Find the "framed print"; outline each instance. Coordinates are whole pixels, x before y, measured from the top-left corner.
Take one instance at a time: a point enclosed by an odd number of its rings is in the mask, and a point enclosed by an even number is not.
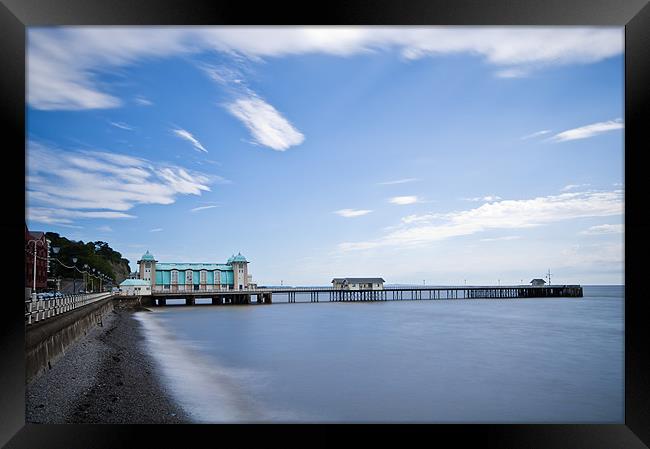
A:
[[[320,12],[269,5],[257,9],[232,3],[25,1],[2,1],[2,107],[10,181],[3,229],[8,236],[23,233],[23,266],[5,257],[11,301],[4,322],[1,443],[9,447],[110,447],[196,438],[294,437],[335,442],[351,434],[372,441],[448,438],[456,443],[496,447],[647,447],[649,394],[642,258],[646,252],[641,118],[648,108],[648,4],[642,1],[550,3],[396,2],[330,4]]]

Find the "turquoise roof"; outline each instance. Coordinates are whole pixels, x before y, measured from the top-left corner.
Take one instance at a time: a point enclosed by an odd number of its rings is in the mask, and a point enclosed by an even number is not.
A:
[[[243,262],[247,263],[248,262],[244,256],[240,254],[239,252],[237,256],[230,256],[232,257],[228,259],[228,264],[232,263],[233,262]]]
[[[149,286],[150,282],[145,280],[139,279],[125,279],[122,283],[118,284],[122,287],[123,286]]]
[[[147,250],[145,254],[142,256],[141,260],[154,260],[154,256],[151,254],[150,254],[148,250]]]
[[[172,270],[175,269],[180,271],[189,270],[198,270],[196,271],[205,270],[212,271],[214,270],[231,271],[233,270],[232,266],[226,264],[208,263],[156,263],[156,271]]]

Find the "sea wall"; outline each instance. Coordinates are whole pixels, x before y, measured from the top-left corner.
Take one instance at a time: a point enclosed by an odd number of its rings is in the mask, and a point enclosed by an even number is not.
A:
[[[102,317],[114,309],[114,299],[107,298],[61,315],[30,325],[26,327],[25,362],[26,379],[27,383],[52,366],[65,352],[70,345],[86,334],[89,329],[96,325],[103,325]]]

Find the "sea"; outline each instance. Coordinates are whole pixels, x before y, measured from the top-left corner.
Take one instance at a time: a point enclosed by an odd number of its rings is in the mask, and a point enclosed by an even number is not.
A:
[[[147,349],[156,362],[162,383],[196,423],[624,423],[624,285],[610,286],[584,286],[584,298],[417,300],[362,302],[310,302],[309,294],[296,296],[297,303],[282,302],[282,295],[274,295],[272,305],[170,305],[134,314],[141,324]]]

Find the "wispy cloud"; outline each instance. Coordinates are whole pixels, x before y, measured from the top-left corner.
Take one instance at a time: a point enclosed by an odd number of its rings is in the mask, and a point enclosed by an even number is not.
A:
[[[608,265],[619,266],[624,260],[624,249],[622,244],[592,245],[582,245],[576,244],[560,252],[561,259],[564,266],[583,266]]]
[[[216,205],[209,205],[207,206],[202,206],[196,207],[191,209],[192,212],[195,212],[203,210],[215,208],[220,206]]]
[[[366,210],[346,209],[342,209],[340,210],[334,212],[334,213],[343,217],[349,218],[362,216],[368,214],[372,212],[372,210]]]
[[[388,199],[389,202],[393,204],[400,205],[406,205],[413,204],[418,202],[418,197],[416,196],[398,196],[394,197]]]
[[[243,122],[250,132],[255,142],[273,149],[277,151],[284,151],[293,146],[299,145],[305,140],[303,134],[299,131],[271,105],[255,94],[249,96],[240,98],[227,106],[228,111],[234,116]]]
[[[152,229],[148,232],[159,232],[163,231],[163,228],[155,228],[153,229]]]
[[[584,187],[587,187],[591,184],[568,184],[561,189],[561,191],[565,191],[564,192],[573,190]]]
[[[124,130],[128,130],[130,131],[134,129],[134,128],[122,122],[116,122],[110,121],[109,123],[113,126]]]
[[[177,195],[199,195],[204,191],[209,191],[210,176],[177,166],[150,162],[144,159],[123,155],[98,151],[65,151],[54,149],[32,141],[28,142],[27,159],[26,190],[28,211],[33,221],[69,223],[72,218],[126,218],[134,216],[123,212],[141,204],[173,204]]]
[[[624,126],[621,118],[592,124],[564,131],[553,136],[548,140],[556,142],[561,142],[582,139],[588,138],[610,131],[622,129]]]
[[[404,178],[406,179],[401,179],[392,181],[382,182],[381,182],[377,184],[384,185],[392,185],[408,183],[419,181],[419,179],[417,178]]]
[[[37,28],[28,30],[27,95],[30,106],[44,110],[61,109],[72,110],[119,107],[123,102],[94,78],[99,71],[134,64],[145,58],[170,56],[209,51],[215,51],[256,62],[262,58],[307,54],[323,54],[345,56],[376,51],[398,51],[406,60],[460,53],[475,55],[497,68],[496,75],[504,78],[524,76],[543,67],[560,65],[593,63],[623,53],[623,33],[620,28],[536,27],[527,28],[471,27],[279,27],[271,29],[266,27],[229,27],[165,28],[107,27],[79,27],[59,29]]]
[[[547,134],[551,132],[551,130],[540,130],[542,131],[535,132],[522,137],[521,136],[521,140],[525,140],[536,137],[539,137],[543,135]]]
[[[581,232],[581,234],[588,235],[616,234],[621,234],[624,230],[623,224],[604,224],[600,225],[593,226]]]
[[[77,211],[73,210],[43,207],[29,207],[27,210],[28,219],[31,221],[50,224],[72,224],[74,218],[90,219],[95,218],[108,219],[131,218],[135,218],[135,216],[121,212],[105,211]]]
[[[105,232],[112,232],[113,230],[110,226],[106,225],[105,225],[97,228],[98,231]]]
[[[153,102],[143,96],[139,95],[140,96],[136,96],[134,100],[136,104],[140,105],[141,106],[149,106],[153,105]]]
[[[521,236],[503,236],[505,237],[487,238],[480,239],[480,241],[488,242],[495,241],[501,241],[516,240],[521,239]]]
[[[503,199],[499,196],[495,195],[485,195],[487,196],[479,197],[464,198],[462,199],[466,201],[479,202],[490,202],[497,201]]]
[[[521,229],[539,226],[553,222],[577,218],[622,215],[625,207],[622,190],[608,191],[576,192],[522,200],[506,200],[484,204],[474,209],[445,213],[433,213],[421,215],[411,215],[402,219],[401,226],[374,240],[358,242],[346,242],[339,244],[339,249],[343,251],[362,250],[390,246],[403,247],[411,245],[419,245],[465,235],[470,235],[492,229]]]
[[[201,151],[207,153],[208,152],[203,146],[191,133],[184,129],[173,129],[172,131],[179,137],[190,142],[197,151]]]

